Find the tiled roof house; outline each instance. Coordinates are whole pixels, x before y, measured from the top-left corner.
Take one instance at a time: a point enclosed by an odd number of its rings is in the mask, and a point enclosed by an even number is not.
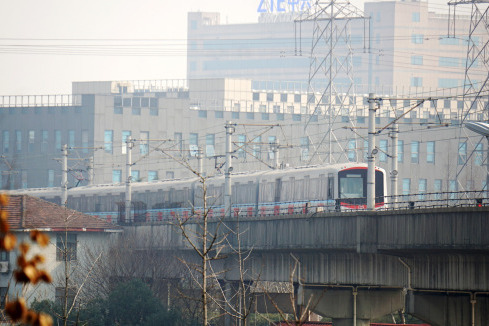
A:
[[[54,282],[48,285],[44,284],[29,287],[24,290],[24,295],[29,301],[46,299],[55,300],[62,291],[56,281],[64,271],[64,255],[60,248],[70,248],[70,268],[75,268],[82,263],[86,256],[83,252],[88,250],[99,252],[108,245],[113,237],[122,232],[122,228],[108,223],[101,219],[59,206],[41,199],[25,195],[11,195],[9,199],[9,204],[4,210],[8,211],[11,230],[16,235],[18,243],[24,241],[29,242],[29,231],[34,230],[40,230],[50,236],[50,245],[43,249],[36,245],[31,246],[31,254],[41,253],[46,259],[43,268],[50,272]],[[0,294],[2,301],[8,291],[10,297],[18,295],[22,289],[18,286],[13,287],[11,280],[12,274],[16,267],[17,252],[0,252]]]

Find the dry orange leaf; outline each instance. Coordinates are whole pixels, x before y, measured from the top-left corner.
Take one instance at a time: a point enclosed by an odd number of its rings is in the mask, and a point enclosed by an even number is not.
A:
[[[24,255],[26,255],[30,247],[30,245],[26,243],[25,244],[24,242],[20,244],[19,247],[20,252]]]
[[[33,231],[31,231],[30,236],[31,240],[36,242],[42,247],[44,247],[48,245],[49,243],[49,236],[39,231],[35,230]]]
[[[16,244],[16,239],[15,235],[9,233],[2,237],[0,239],[0,249],[7,250],[5,251],[10,251],[14,249]]]
[[[25,301],[23,298],[19,298],[18,300],[11,302],[6,303],[5,308],[5,310],[7,314],[14,322],[19,321],[24,319],[27,313],[27,310]]]
[[[7,206],[9,201],[8,195],[4,194],[0,194],[0,205],[3,206]]]

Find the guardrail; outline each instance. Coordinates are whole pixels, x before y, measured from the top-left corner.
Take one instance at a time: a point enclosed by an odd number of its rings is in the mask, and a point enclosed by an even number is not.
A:
[[[254,204],[240,204],[232,206],[232,216],[248,219],[288,215],[303,215],[327,212],[349,212],[366,210],[365,202],[367,198],[356,198],[354,199],[321,200],[285,202]],[[476,207],[489,206],[489,199],[485,191],[462,191],[460,192],[444,192],[400,195],[395,197],[389,196],[379,199],[376,205],[376,210],[388,211],[428,208],[457,207]],[[131,211],[131,223],[154,223],[192,218],[201,219],[205,213],[201,207],[189,208],[182,208],[146,209]],[[124,212],[108,212],[86,213],[115,224],[127,224]],[[224,206],[215,206],[208,209],[206,213],[211,220],[225,218]],[[344,203],[349,200],[351,203]]]

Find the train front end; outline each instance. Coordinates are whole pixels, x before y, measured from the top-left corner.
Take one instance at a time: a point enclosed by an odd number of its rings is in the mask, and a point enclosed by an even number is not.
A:
[[[367,167],[360,166],[345,168],[338,171],[338,204],[343,209],[349,210],[367,209]],[[385,170],[377,167],[375,169],[375,208],[377,209],[385,207],[385,188]]]

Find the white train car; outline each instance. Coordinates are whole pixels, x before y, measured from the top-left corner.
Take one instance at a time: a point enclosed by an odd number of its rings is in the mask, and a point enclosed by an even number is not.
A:
[[[360,210],[366,208],[367,181],[367,165],[358,163],[339,164],[292,168],[232,175],[232,214],[247,217],[289,214],[297,214],[320,211],[345,210]],[[185,218],[203,213],[203,188],[199,177],[189,179],[132,183],[132,210],[134,222],[156,221],[170,219],[180,216]],[[125,222],[124,198],[125,184],[117,185],[101,185],[73,188],[68,191],[68,207],[104,218],[112,222]],[[206,178],[206,204],[211,216],[224,216],[224,176]],[[385,207],[386,189],[386,173],[382,168],[376,168],[375,173],[376,184],[375,195],[375,204],[377,208]],[[45,188],[41,189],[28,189],[16,192],[36,196],[60,204],[60,188]]]

